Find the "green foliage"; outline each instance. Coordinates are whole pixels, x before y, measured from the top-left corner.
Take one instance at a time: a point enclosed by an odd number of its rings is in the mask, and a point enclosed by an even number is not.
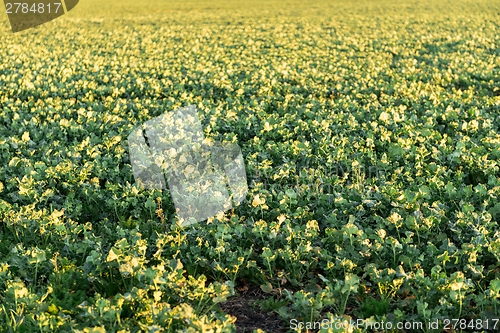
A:
[[[234,332],[234,320],[217,307],[234,293],[234,287],[243,282],[258,286],[271,297],[262,305],[286,319],[348,321],[353,318],[419,321],[452,318],[495,318],[500,310],[500,141],[499,4],[491,1],[326,1],[316,3],[293,0],[286,5],[278,1],[180,1],[107,1],[87,0],[59,20],[16,34],[0,32],[0,99],[0,327],[9,332],[136,332],[141,331]],[[136,126],[167,111],[191,104],[197,105],[207,139],[238,143],[244,155],[249,187],[248,199],[235,209],[188,228],[179,228],[169,191],[143,190],[135,187],[126,138]]]
[[[369,318],[375,315],[379,316],[387,314],[389,310],[389,306],[390,304],[389,300],[385,299],[378,300],[372,297],[368,297],[365,301],[360,308],[361,316],[363,318]]]

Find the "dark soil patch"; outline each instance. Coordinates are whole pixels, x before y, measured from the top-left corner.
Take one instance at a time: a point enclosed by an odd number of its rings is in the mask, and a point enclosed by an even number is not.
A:
[[[241,292],[239,296],[232,297],[226,302],[223,304],[219,304],[221,309],[228,314],[237,318],[235,324],[237,333],[251,333],[258,328],[268,333],[284,333],[288,331],[286,323],[282,320],[274,313],[262,311],[255,303],[255,301],[265,299],[263,293],[258,288]]]

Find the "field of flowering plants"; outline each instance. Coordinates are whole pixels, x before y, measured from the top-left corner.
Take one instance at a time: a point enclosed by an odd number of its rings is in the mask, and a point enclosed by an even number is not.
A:
[[[39,27],[12,34],[6,15],[2,16],[0,40],[0,332],[428,332],[500,332],[500,54],[500,2],[488,0],[457,0],[241,1],[86,0],[64,16]],[[184,227],[178,225],[169,190],[147,190],[136,187],[129,156],[127,137],[137,125],[186,105],[196,105],[206,138],[241,146],[250,191],[241,205],[204,222]]]

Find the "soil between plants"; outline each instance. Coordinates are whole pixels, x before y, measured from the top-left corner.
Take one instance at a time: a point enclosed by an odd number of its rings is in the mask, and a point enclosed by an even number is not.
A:
[[[266,312],[260,309],[255,303],[256,301],[265,299],[263,292],[258,289],[244,290],[239,295],[232,297],[226,302],[220,305],[221,309],[228,314],[237,318],[235,324],[237,333],[252,333],[255,329],[260,329],[268,333],[283,333],[288,332],[287,323],[281,319],[275,314],[271,312]]]

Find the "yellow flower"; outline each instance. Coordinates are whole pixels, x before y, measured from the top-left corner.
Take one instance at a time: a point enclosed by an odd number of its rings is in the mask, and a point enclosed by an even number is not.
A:
[[[23,133],[22,137],[22,141],[27,142],[31,139],[30,138],[29,131],[28,133],[27,131]]]
[[[259,195],[257,194],[254,198],[252,202],[252,206],[255,207],[265,204],[265,198],[261,199]]]

